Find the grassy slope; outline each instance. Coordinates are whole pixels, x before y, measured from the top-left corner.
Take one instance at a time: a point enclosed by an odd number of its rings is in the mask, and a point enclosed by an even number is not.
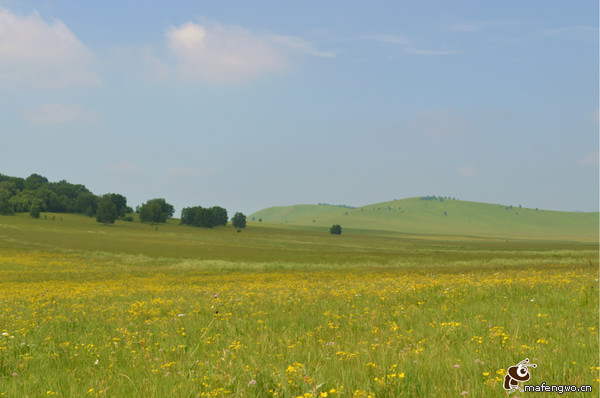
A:
[[[344,228],[391,231],[419,234],[465,235],[490,237],[598,241],[598,213],[587,213],[565,212],[530,209],[483,203],[454,200],[421,200],[417,197],[374,204],[352,209],[330,206],[306,205],[268,208],[255,213],[250,216],[268,223],[283,223],[324,228],[336,223],[341,224]]]

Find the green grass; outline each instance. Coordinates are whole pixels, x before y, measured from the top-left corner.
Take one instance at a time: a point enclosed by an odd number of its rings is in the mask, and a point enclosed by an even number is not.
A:
[[[268,397],[327,396],[331,397],[454,396],[507,396],[501,385],[507,368],[526,358],[537,364],[529,384],[591,384],[597,393],[600,350],[598,346],[598,243],[570,236],[569,240],[503,237],[470,237],[454,233],[406,233],[349,228],[340,236],[329,235],[327,227],[251,223],[240,233],[230,226],[211,230],[177,225],[177,220],[157,226],[121,221],[107,227],[85,216],[47,214],[37,221],[23,214],[0,218],[0,397],[79,396],[112,397],[194,397],[203,396]]]
[[[340,224],[343,228],[392,231],[414,234],[436,234],[495,237],[598,241],[599,216],[598,212],[584,213],[540,210],[457,200],[421,200],[417,198],[404,199],[362,206],[356,209],[349,209],[332,206],[304,205],[268,208],[255,213],[250,216],[268,223],[308,226],[323,228],[335,224]]]

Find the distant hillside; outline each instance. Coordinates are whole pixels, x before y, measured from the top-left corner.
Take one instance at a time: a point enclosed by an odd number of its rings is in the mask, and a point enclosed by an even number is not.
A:
[[[581,240],[588,241],[598,241],[599,212],[568,212],[523,208],[518,207],[431,197],[417,197],[366,205],[354,209],[325,205],[302,205],[267,208],[250,215],[248,219],[268,223],[323,227],[328,227],[334,224],[341,224],[344,229],[361,229],[391,231],[407,233],[457,235],[469,235],[486,237]]]

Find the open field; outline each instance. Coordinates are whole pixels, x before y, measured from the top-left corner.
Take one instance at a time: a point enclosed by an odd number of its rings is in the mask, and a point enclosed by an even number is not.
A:
[[[508,239],[504,236],[480,238],[438,234],[427,235],[345,229],[342,236],[332,236],[317,226],[295,227],[252,223],[240,234],[230,227],[209,230],[170,224],[155,226],[121,222],[106,227],[85,216],[49,214],[36,221],[25,215],[0,218],[0,397],[57,396],[69,397],[94,396],[194,397],[199,396],[282,397],[507,396],[501,385],[507,368],[526,358],[537,365],[528,384],[588,384],[599,390],[598,306],[598,243],[575,235],[568,239],[541,240],[536,233],[526,239]]]

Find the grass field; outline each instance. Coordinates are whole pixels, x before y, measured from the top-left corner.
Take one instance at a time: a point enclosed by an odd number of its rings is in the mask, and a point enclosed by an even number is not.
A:
[[[251,215],[255,220],[261,219],[266,223],[295,225],[322,228],[337,224],[354,229],[377,230],[410,233],[497,237],[513,238],[597,241],[599,224],[599,212],[582,213],[523,208],[518,206],[502,205],[448,199],[422,200],[417,197],[361,206],[354,209],[325,205],[298,205],[267,208]]]
[[[159,227],[118,221],[106,227],[85,216],[48,214],[36,221],[25,215],[0,218],[0,397],[167,396],[298,397],[410,397],[507,396],[502,384],[507,368],[526,358],[537,364],[528,383],[591,385],[597,395],[599,386],[598,246],[597,235],[550,231],[544,240],[538,232],[509,239],[502,233],[478,238],[441,232],[424,234],[345,228],[342,236],[331,236],[319,225],[296,226],[252,223],[240,233],[230,227],[211,230],[176,225],[176,221]]]

